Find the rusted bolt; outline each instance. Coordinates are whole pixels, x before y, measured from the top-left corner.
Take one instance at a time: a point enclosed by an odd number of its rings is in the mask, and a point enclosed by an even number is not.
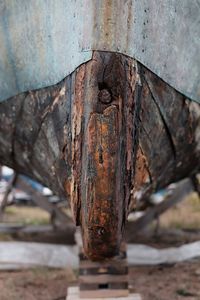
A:
[[[111,94],[108,89],[104,89],[100,90],[100,91],[98,95],[99,101],[105,104],[108,104],[112,102],[112,99]]]
[[[101,236],[105,233],[105,229],[103,227],[99,227],[101,228],[98,228],[97,232],[99,236]]]

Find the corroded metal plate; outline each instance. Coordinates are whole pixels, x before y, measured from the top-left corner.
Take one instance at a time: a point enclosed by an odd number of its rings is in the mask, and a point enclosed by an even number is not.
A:
[[[92,57],[92,50],[113,51],[121,52],[138,60],[173,87],[193,100],[200,102],[200,0],[191,1],[185,0],[164,0],[160,1],[148,0],[61,0],[57,1],[51,0],[0,0],[0,101],[26,90],[35,89],[57,83],[74,70],[78,66]]]

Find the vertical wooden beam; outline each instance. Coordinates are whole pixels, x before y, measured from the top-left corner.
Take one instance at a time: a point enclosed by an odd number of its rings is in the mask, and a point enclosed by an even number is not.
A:
[[[139,75],[137,71],[137,63],[132,59],[116,53],[95,52],[91,61],[79,69],[76,76],[74,102],[72,117],[73,122],[72,127],[72,133],[73,137],[72,144],[72,169],[71,204],[75,220],[82,227],[82,231],[84,248],[88,256],[94,260],[98,260],[107,257],[111,257],[118,253],[121,240],[128,211],[128,206],[133,185],[135,156],[137,151],[137,137],[134,125],[137,118],[137,110],[139,106],[141,85]]]

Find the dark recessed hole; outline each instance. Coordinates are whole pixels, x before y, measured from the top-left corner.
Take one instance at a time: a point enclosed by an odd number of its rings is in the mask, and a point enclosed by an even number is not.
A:
[[[109,284],[105,283],[106,284],[99,284],[98,287],[100,289],[108,289],[109,288]]]
[[[98,85],[99,90],[108,89],[109,91],[109,89],[108,85],[104,82],[99,82]]]
[[[98,84],[99,92],[98,97],[100,102],[102,102],[104,104],[110,104],[112,101],[112,93],[110,89],[106,83],[104,82],[99,82]]]

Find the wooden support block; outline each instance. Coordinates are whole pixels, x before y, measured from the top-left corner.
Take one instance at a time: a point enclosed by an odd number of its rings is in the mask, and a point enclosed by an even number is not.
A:
[[[126,246],[123,242],[122,244],[119,255],[111,259],[99,262],[94,262],[87,259],[81,250],[79,255],[80,259],[79,270],[79,294],[80,298],[86,299],[105,298],[111,298],[127,297],[129,296],[128,283],[128,269],[126,257]]]
[[[111,298],[110,298],[108,294],[106,295],[101,296],[94,298],[89,298],[91,300],[107,300],[105,299],[112,300],[116,300],[117,297],[117,300],[142,300],[142,298],[140,294],[133,293],[129,293],[129,295],[124,297],[124,296],[121,297],[117,295]],[[80,298],[80,294],[79,287],[75,286],[77,287],[69,287],[68,290],[68,294],[66,300],[79,300],[83,298]],[[89,299],[88,298],[84,298],[87,299]]]

